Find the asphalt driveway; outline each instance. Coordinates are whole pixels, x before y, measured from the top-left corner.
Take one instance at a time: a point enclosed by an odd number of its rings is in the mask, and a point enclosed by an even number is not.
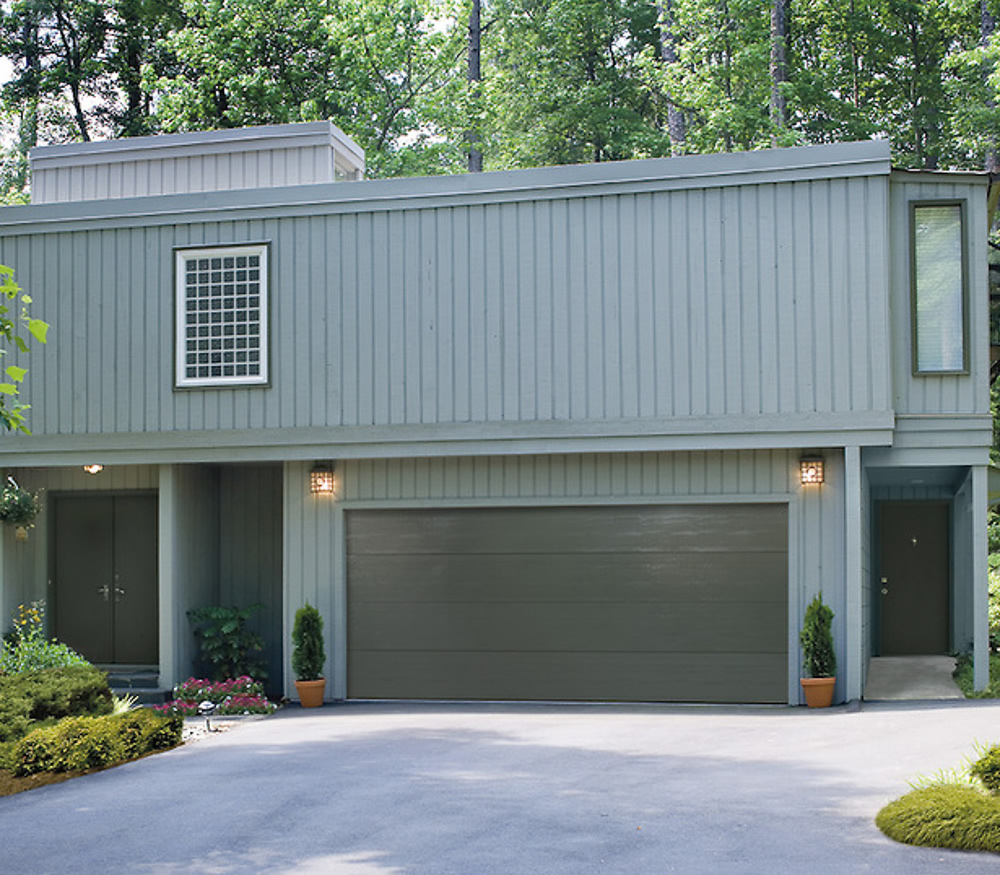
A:
[[[908,790],[907,780],[957,766],[982,742],[1000,742],[1000,703],[958,702],[921,705],[897,703],[815,712],[799,709],[668,707],[350,704],[307,711],[296,708],[116,769],[0,799],[0,871],[7,873],[220,873],[255,872],[384,875],[391,873],[720,873],[997,873],[999,857],[895,845],[874,827],[873,816],[884,803]]]

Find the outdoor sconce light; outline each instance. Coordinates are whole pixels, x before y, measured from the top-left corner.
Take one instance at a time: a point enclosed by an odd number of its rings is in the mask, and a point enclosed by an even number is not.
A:
[[[800,481],[802,485],[822,484],[824,481],[824,460],[820,457],[809,457],[800,459]]]
[[[103,471],[104,467],[102,464],[89,464],[83,466],[83,470],[88,474],[95,475]]]
[[[312,469],[310,473],[310,489],[313,494],[321,494],[332,495],[335,491],[335,485],[334,472],[332,467],[318,462]]]

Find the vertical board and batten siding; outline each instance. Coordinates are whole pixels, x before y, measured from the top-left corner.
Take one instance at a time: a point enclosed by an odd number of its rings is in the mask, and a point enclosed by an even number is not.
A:
[[[445,438],[450,424],[575,423],[746,416],[769,422],[790,414],[886,411],[889,407],[886,277],[887,184],[883,177],[856,178],[423,208],[333,212],[327,215],[68,232],[0,238],[0,261],[13,265],[58,340],[32,359],[32,378],[26,389],[36,434],[355,426],[434,425]],[[173,390],[173,246],[270,241],[272,387],[178,392]]]
[[[288,462],[285,466],[285,531],[284,552],[285,598],[286,694],[292,690],[287,643],[295,610],[307,600],[321,608],[326,622],[327,672],[333,679],[328,696],[346,696],[346,569],[344,551],[344,514],[352,509],[404,508],[604,506],[673,503],[787,502],[789,510],[788,702],[798,702],[799,655],[797,637],[803,607],[819,588],[840,617],[844,618],[844,516],[842,488],[843,460],[835,451],[827,454],[827,483],[823,489],[803,489],[797,482],[798,453],[794,451],[749,451],[369,460],[337,462],[337,500],[308,493],[309,463]],[[834,624],[839,652],[844,652],[845,636],[842,619]]]
[[[985,183],[962,180],[933,179],[917,174],[893,174],[890,181],[891,304],[893,313],[892,336],[893,404],[897,414],[989,414],[988,368],[982,363],[989,362],[989,333],[987,261],[984,244],[987,227]],[[963,201],[965,205],[968,319],[966,324],[969,374],[914,375],[912,355],[911,254],[910,205],[915,202]]]
[[[219,605],[245,607],[258,603],[263,607],[252,615],[247,626],[269,643],[264,652],[271,684],[280,682],[282,662],[281,636],[282,624],[282,484],[283,470],[281,465],[220,466],[219,472],[220,514]]]

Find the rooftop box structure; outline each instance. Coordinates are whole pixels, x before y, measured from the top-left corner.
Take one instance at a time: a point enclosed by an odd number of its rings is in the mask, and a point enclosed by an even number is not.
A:
[[[313,123],[266,126],[37,147],[30,152],[33,204],[228,190],[263,188],[361,179],[365,170],[365,153],[351,138],[327,120]]]

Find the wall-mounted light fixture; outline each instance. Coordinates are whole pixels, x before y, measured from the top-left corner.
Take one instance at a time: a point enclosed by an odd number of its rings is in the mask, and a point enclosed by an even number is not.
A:
[[[83,465],[83,470],[87,473],[92,475],[96,475],[104,470],[104,466],[102,464],[98,464],[93,464]]]
[[[824,481],[824,461],[822,457],[804,457],[800,459],[800,481],[802,485],[822,484]]]
[[[321,463],[317,463],[312,468],[310,474],[310,489],[313,494],[323,494],[332,495],[335,491],[335,482],[333,466]]]

